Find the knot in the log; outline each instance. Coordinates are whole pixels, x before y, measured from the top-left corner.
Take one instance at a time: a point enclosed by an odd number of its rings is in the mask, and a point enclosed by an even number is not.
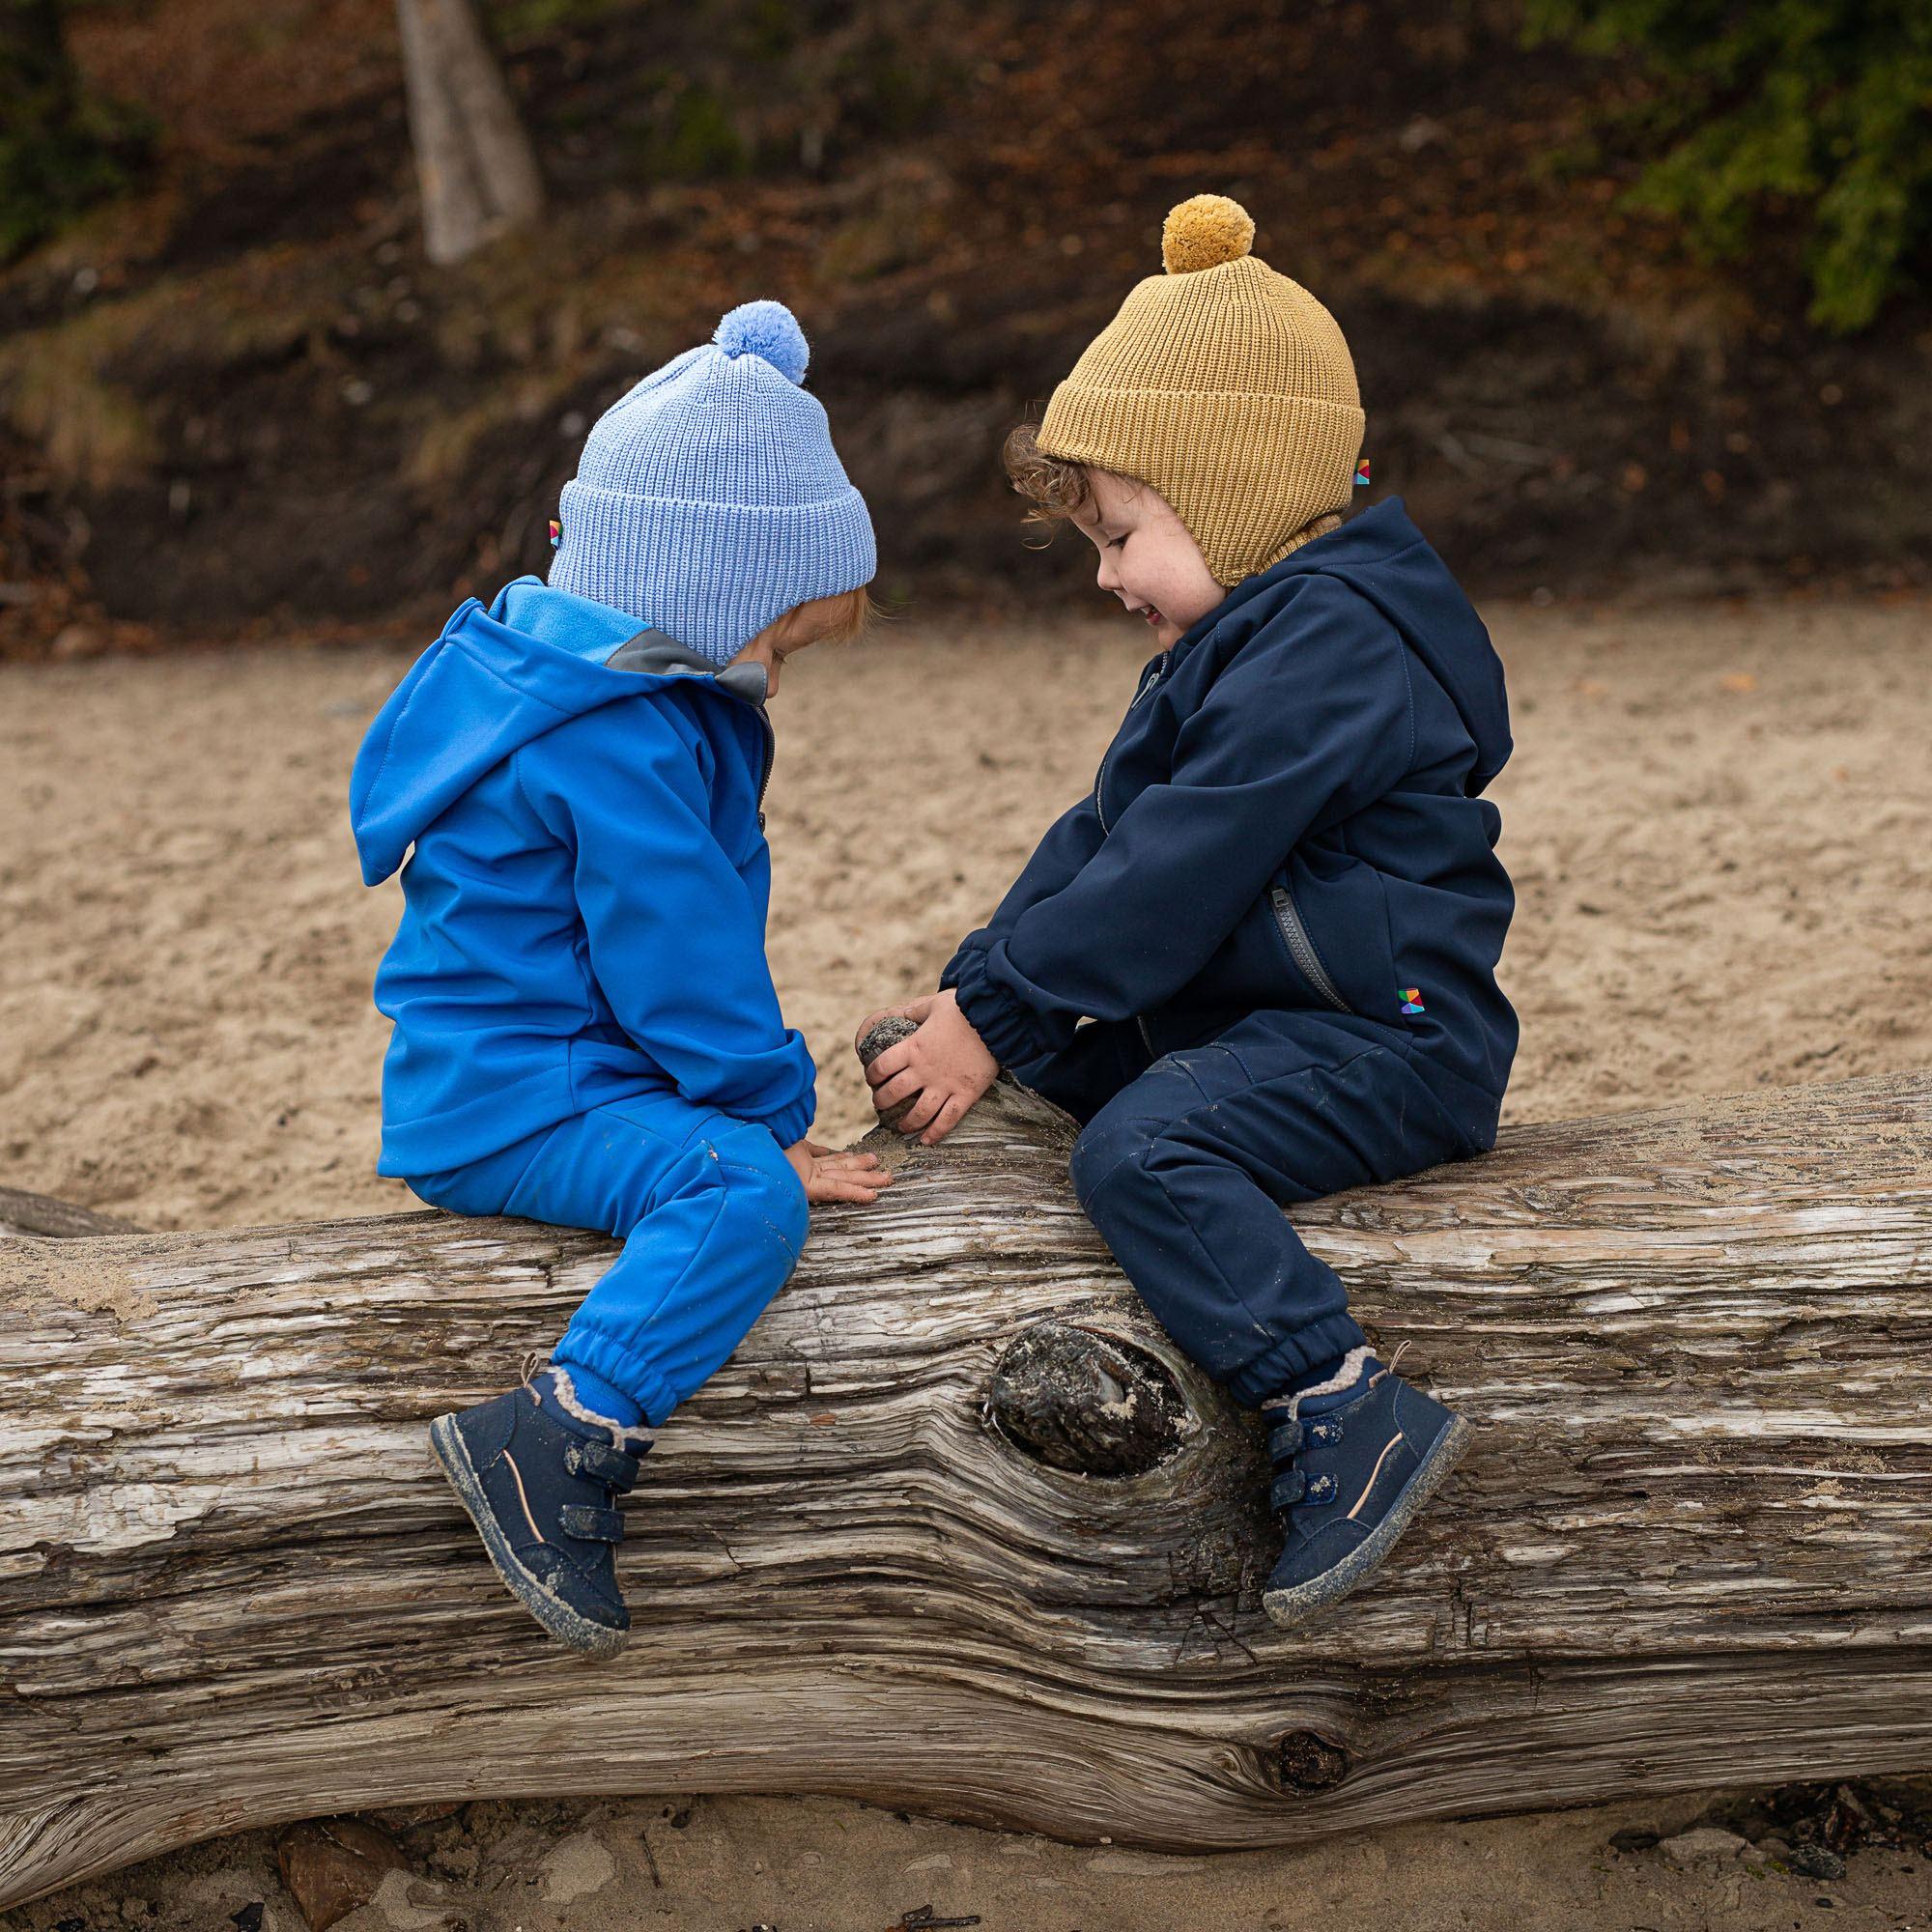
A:
[[[1298,1729],[1285,1734],[1268,1753],[1267,1764],[1271,1781],[1286,1794],[1321,1792],[1339,1785],[1348,1776],[1351,1765],[1347,1751],[1310,1730]]]
[[[1154,1355],[1123,1340],[1066,1322],[1041,1321],[1026,1329],[1002,1352],[991,1377],[985,1411],[1001,1435],[1019,1450],[1051,1467],[1094,1476],[1131,1476],[1151,1470],[1176,1453],[1192,1430],[1187,1403],[1171,1372]]]

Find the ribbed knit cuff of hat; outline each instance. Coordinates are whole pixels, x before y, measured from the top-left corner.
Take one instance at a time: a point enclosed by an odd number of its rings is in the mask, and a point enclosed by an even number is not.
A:
[[[690,501],[613,491],[573,480],[562,491],[559,511],[565,536],[550,574],[550,584],[624,611],[643,624],[654,624],[715,664],[724,665],[776,618],[802,603],[869,583],[877,569],[873,530],[865,501],[855,487],[821,501],[783,505]]]

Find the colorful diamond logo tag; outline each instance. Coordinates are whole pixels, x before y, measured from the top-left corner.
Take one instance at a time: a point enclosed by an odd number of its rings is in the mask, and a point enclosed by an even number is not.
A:
[[[1369,486],[1371,478],[1371,469],[1370,460],[1366,457],[1359,459],[1353,481],[1356,488]]]
[[[1422,1012],[1426,1010],[1418,987],[1397,988],[1399,997],[1403,1004],[1401,1009],[1406,1014]]]
[[[561,532],[561,525],[557,519],[552,518],[549,522],[549,545],[554,549],[559,547]]]

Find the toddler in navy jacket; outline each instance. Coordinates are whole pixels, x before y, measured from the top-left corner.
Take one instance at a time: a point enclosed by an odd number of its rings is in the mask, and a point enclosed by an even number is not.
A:
[[[406,909],[374,988],[394,1028],[384,1070],[382,1168],[433,1205],[469,1215],[512,1214],[622,1236],[622,1256],[580,1305],[546,1367],[515,1390],[435,1421],[431,1444],[503,1580],[552,1634],[585,1653],[615,1649],[630,1623],[615,1582],[616,1507],[655,1429],[724,1362],[794,1267],[813,1201],[873,1201],[890,1179],[871,1155],[833,1154],[810,1142],[816,1072],[802,1037],[783,1024],[764,953],[769,864],[761,807],[774,744],[765,707],[787,655],[864,627],[876,556],[868,513],[834,453],[823,407],[801,387],[808,346],[790,311],[766,300],[733,309],[714,336],[642,380],[597,421],[563,497],[553,571],[463,605],[376,718],[355,762],[350,805],[366,883],[401,870]]]
[[[1369,1576],[1460,1454],[1469,1426],[1375,1359],[1335,1274],[1299,1241],[1281,1207],[1471,1154],[1492,1146],[1518,1026],[1493,976],[1513,907],[1494,807],[1480,796],[1511,752],[1502,668],[1478,615],[1396,499],[1343,522],[1364,428],[1347,346],[1325,308],[1248,252],[1254,224],[1225,198],[1202,195],[1173,211],[1163,238],[1167,274],[1142,282],[1054,395],[1042,420],[1009,439],[1007,468],[1040,518],[1072,520],[1099,551],[1098,583],[1148,623],[1158,644],[1088,796],[1054,824],[986,926],[964,938],[933,995],[900,1009],[922,1025],[867,1069],[881,1111],[913,1098],[899,1128],[937,1142],[1005,1068],[1085,1123],[1071,1160],[1078,1198],[1151,1311],[1197,1362],[1266,1419],[1286,1543],[1264,1602],[1286,1624],[1342,1596]]]

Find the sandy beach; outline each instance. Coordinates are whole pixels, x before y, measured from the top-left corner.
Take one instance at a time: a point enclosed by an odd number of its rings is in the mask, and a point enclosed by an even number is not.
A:
[[[359,887],[344,807],[349,764],[367,721],[425,639],[0,668],[0,1063],[5,1180],[165,1229],[379,1213],[413,1204],[373,1172],[384,1024],[369,1003],[369,979],[396,920],[398,889]],[[1524,1028],[1506,1121],[1552,1119],[1932,1063],[1926,853],[1932,849],[1928,604],[1916,599],[1641,608],[1498,607],[1487,612],[1509,668],[1519,752],[1494,788],[1520,905],[1502,974]],[[1188,1860],[975,1830],[831,1799],[664,1796],[488,1804],[397,1828],[409,1861],[344,1932],[594,1932],[641,1924],[837,1932],[901,1925],[923,1906],[951,1922],[1058,1932],[1204,1926],[1704,1928],[1904,1927],[1932,1919],[1932,1846],[1863,1850],[1829,1880],[1779,1869],[1775,1848],[1680,1860],[1642,1842],[1703,1817],[1708,1796],[1400,1831],[1289,1852]],[[900,620],[872,641],[797,660],[775,705],[773,964],[782,999],[821,1061],[821,1137],[842,1142],[869,1122],[849,1035],[866,1010],[928,987],[958,934],[981,919],[1049,819],[1087,787],[1147,649],[1125,620],[1037,631],[954,617]],[[266,1830],[205,1844],[26,1907],[0,1922],[41,1932],[133,1925],[296,1932]]]

